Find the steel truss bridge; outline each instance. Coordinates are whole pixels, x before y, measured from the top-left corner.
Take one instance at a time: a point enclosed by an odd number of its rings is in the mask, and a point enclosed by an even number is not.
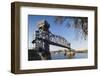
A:
[[[58,46],[70,49],[70,44],[65,38],[58,35],[55,35],[50,32],[49,31],[49,35],[48,37],[48,33],[44,32],[46,31],[42,32],[36,31],[37,35],[35,39],[35,41],[34,39],[32,43],[35,43],[39,41],[37,40],[40,40],[44,42],[48,42],[49,44]],[[42,44],[37,45],[42,47]]]
[[[35,42],[35,50],[36,48],[38,52],[43,54],[40,55],[44,55],[42,56],[46,59],[51,59],[50,50],[49,52],[50,48],[49,50],[49,45],[54,45],[66,48],[70,50],[71,49],[71,45],[70,44],[65,38],[58,35],[56,35],[50,32],[49,27],[50,29],[50,25],[47,21],[43,20],[39,22],[38,25],[38,30],[35,31],[35,39],[31,42],[34,44]]]

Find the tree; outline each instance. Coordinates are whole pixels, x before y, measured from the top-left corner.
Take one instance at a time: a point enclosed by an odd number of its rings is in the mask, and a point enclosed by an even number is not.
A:
[[[61,26],[64,22],[64,25],[68,28],[74,28],[74,30],[78,33],[78,37],[82,36],[82,38],[86,40],[88,35],[88,18],[86,17],[66,17],[60,16],[56,16],[55,19],[55,23],[61,24]]]

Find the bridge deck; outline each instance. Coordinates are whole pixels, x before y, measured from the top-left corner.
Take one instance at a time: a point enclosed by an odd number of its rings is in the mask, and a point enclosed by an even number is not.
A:
[[[66,46],[61,44],[56,43],[49,40],[41,39],[43,38],[38,38],[39,40],[43,40],[44,42],[48,42],[49,44],[58,46],[63,47],[69,49],[71,49],[69,45],[69,48],[66,44]],[[34,43],[35,43],[37,39],[36,39],[31,42]]]

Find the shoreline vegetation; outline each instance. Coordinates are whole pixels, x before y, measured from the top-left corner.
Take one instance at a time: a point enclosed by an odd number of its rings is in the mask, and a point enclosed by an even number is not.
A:
[[[87,53],[89,51],[87,50],[78,50],[74,52],[78,53]]]
[[[41,58],[37,52],[36,50],[32,49],[28,49],[28,59],[29,61],[34,60],[41,60]]]

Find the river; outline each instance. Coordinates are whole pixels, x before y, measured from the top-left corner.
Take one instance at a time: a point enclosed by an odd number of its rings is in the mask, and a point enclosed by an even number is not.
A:
[[[57,53],[52,52],[51,55],[52,60],[63,59],[74,59],[87,58],[88,57],[88,53],[75,53],[75,56],[71,58],[70,58],[66,55],[65,57],[64,52],[55,52]]]

